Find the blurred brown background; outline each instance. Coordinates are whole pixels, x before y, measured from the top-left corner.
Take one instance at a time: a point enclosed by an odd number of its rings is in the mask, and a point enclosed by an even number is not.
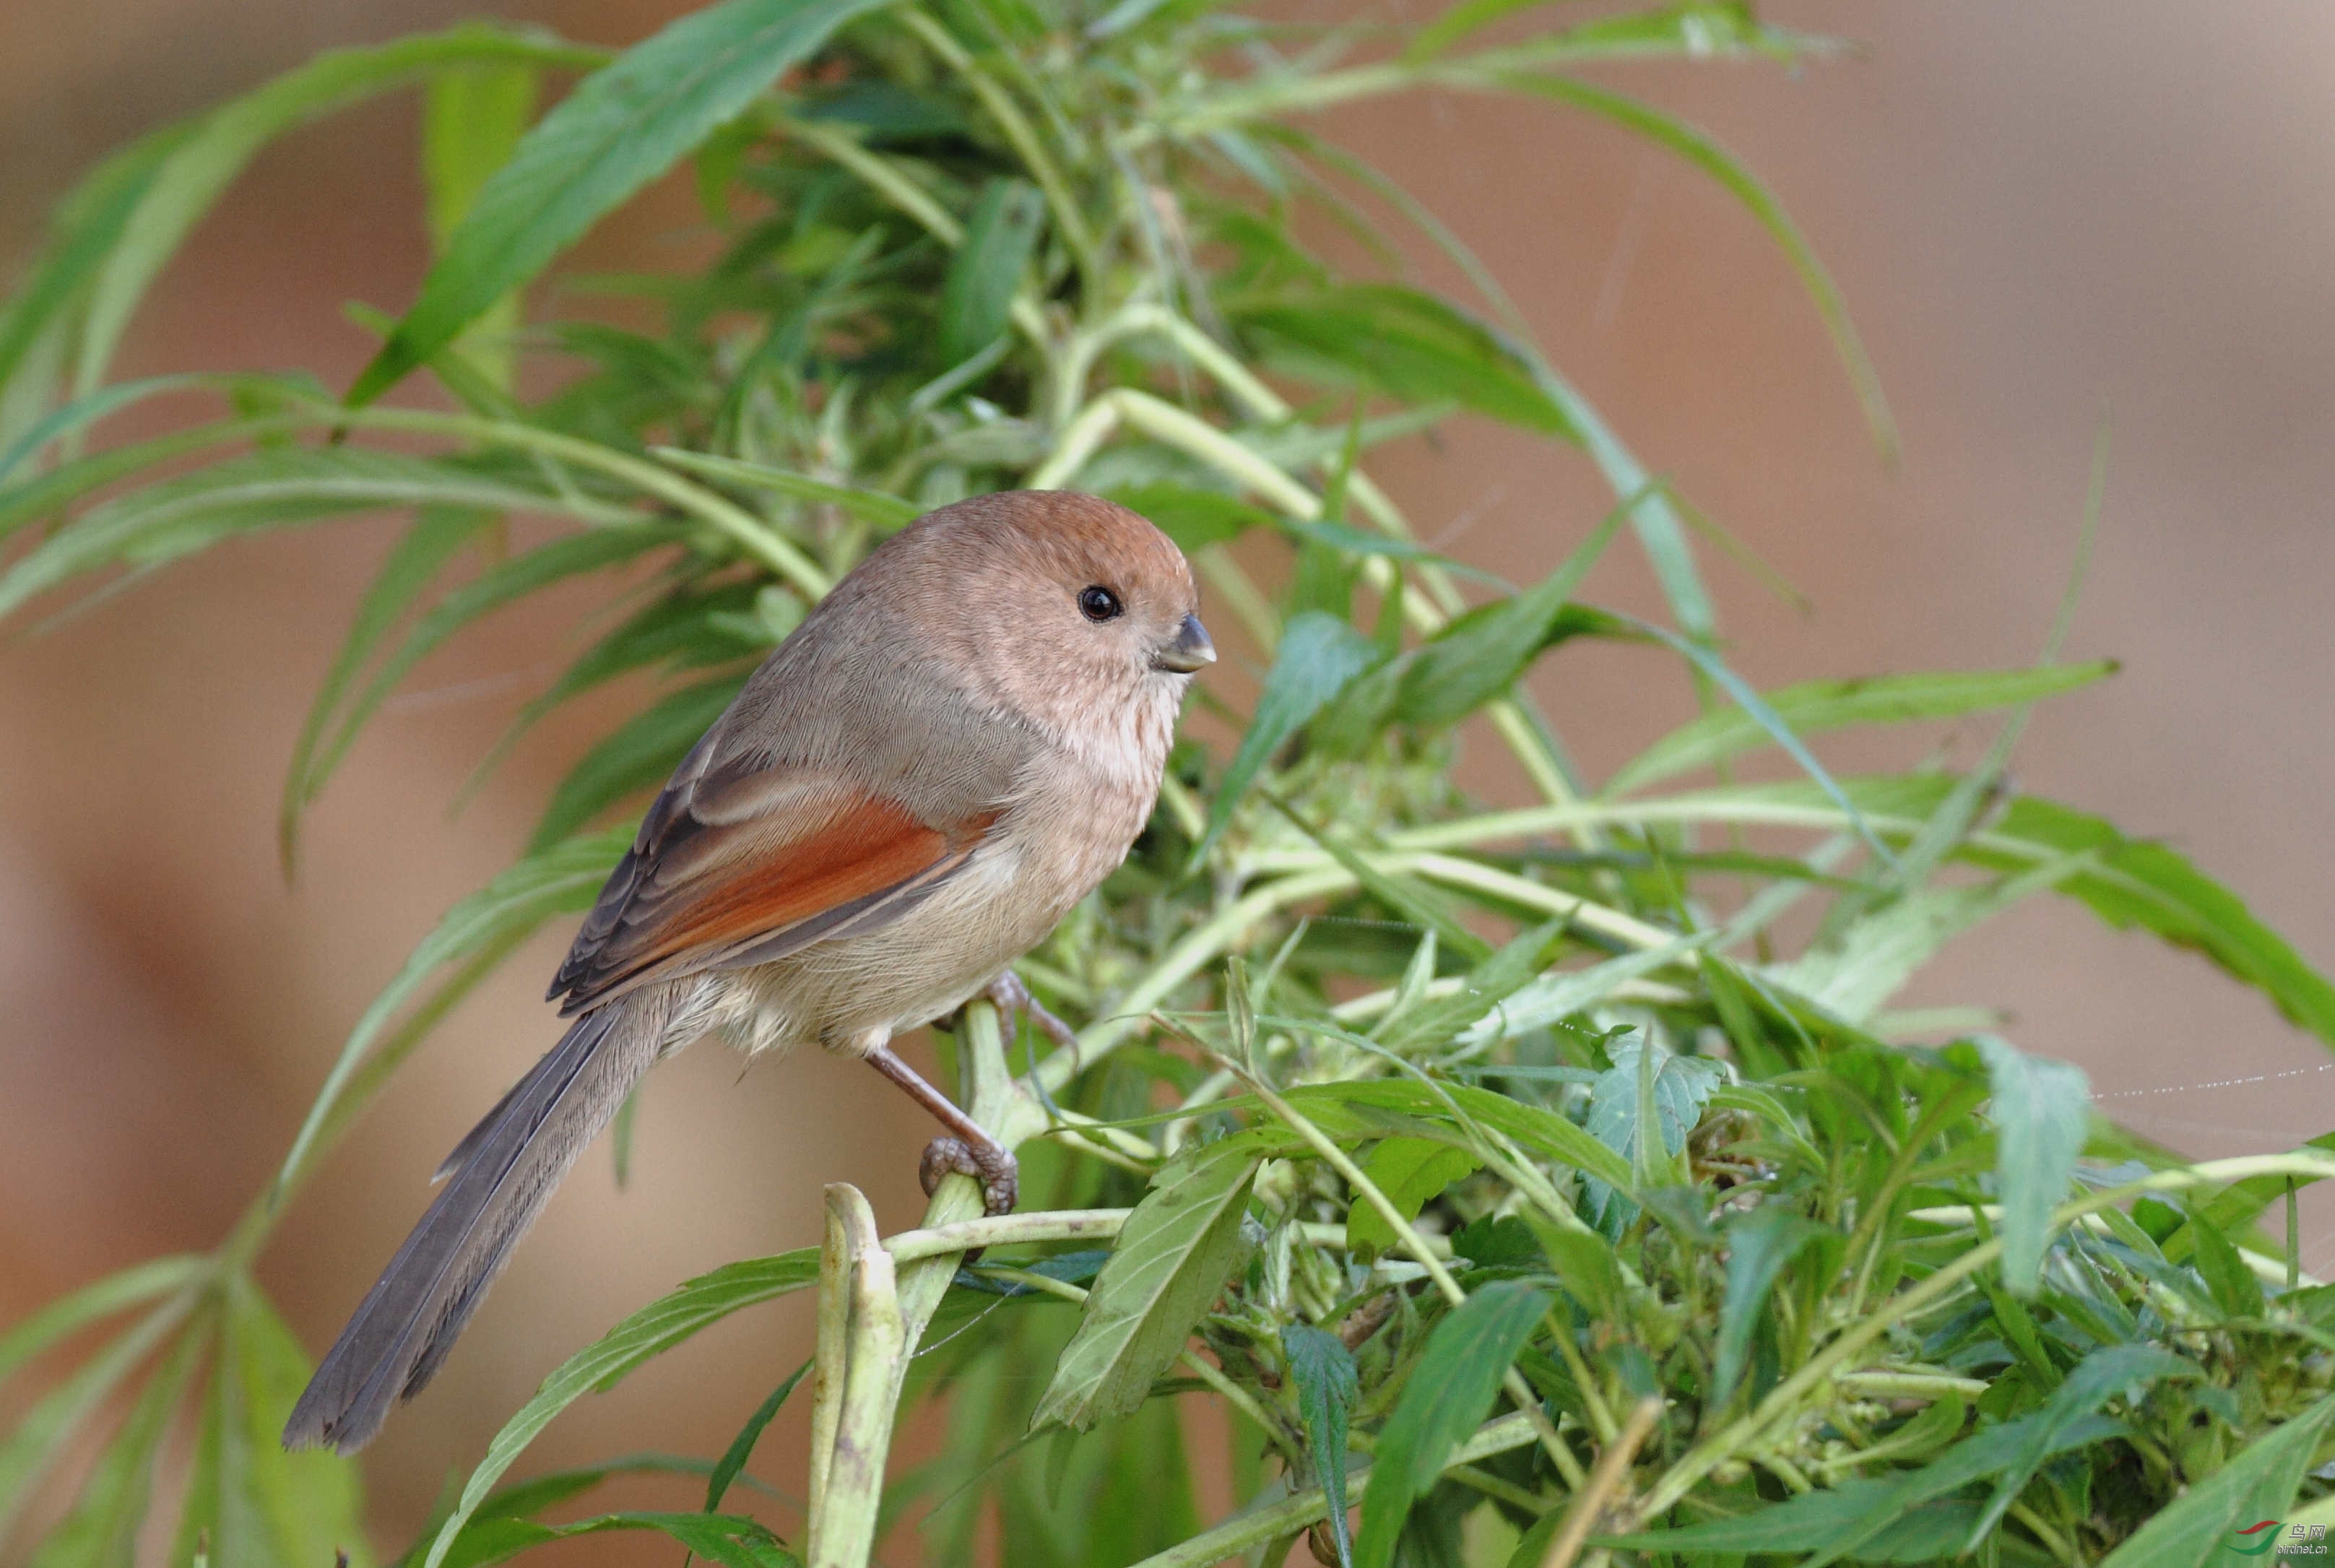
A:
[[[1596,123],[1535,106],[1410,99],[1344,111],[1328,128],[1432,201],[1525,303],[1549,350],[1646,460],[1811,595],[1805,616],[1724,564],[1711,568],[1741,666],[1758,681],[2020,663],[2036,655],[2071,557],[2096,431],[2114,415],[2102,542],[2069,653],[2126,661],[2119,680],[2043,711],[2020,755],[2021,781],[2177,843],[2323,966],[2335,965],[2324,779],[2335,769],[2322,605],[2335,578],[2335,11],[2299,0],[2214,12],[2190,3],[1853,6],[1807,0],[1768,15],[1865,41],[1869,55],[1802,73],[1739,66],[1615,73],[1717,132],[1774,184],[1842,282],[1904,428],[1903,466],[1880,466],[1808,305],[1765,236],[1701,177]],[[0,1325],[56,1293],[151,1253],[210,1246],[271,1168],[351,1021],[442,908],[505,864],[594,715],[543,736],[452,822],[447,802],[520,694],[570,653],[549,605],[508,616],[438,662],[362,746],[313,819],[301,881],[283,885],[271,838],[280,770],[313,687],[389,535],[378,523],[248,545],[171,572],[45,636],[0,642]],[[905,1222],[924,1128],[870,1073],[819,1060],[755,1070],[708,1050],[662,1072],[644,1102],[630,1192],[589,1158],[529,1242],[441,1379],[368,1457],[380,1538],[396,1543],[561,1355],[680,1278],[730,1258],[814,1241],[818,1182],[849,1178]],[[2283,1147],[2335,1124],[2326,1053],[2210,969],[2042,901],[1949,953],[1914,1001],[2002,1002],[2025,1049],[2080,1061],[2136,1126],[2200,1155]],[[366,350],[340,304],[403,305],[423,261],[410,104],[364,110],[268,151],[199,232],[138,320],[121,373],[241,364],[351,374]],[[119,142],[337,44],[370,41],[480,9],[460,0],[11,0],[0,5],[0,265],[22,256],[68,179]],[[417,1212],[433,1163],[556,1032],[536,998],[564,933],[549,935],[457,1016],[334,1158],[268,1253],[266,1277],[305,1339],[320,1349]],[[1381,465],[1425,533],[1517,580],[1542,572],[1610,504],[1579,458],[1471,426]],[[808,1302],[751,1315],[553,1428],[533,1458],[546,1465],[630,1447],[712,1453],[808,1341]],[[1685,684],[1668,661],[1604,652],[1563,659],[1542,694],[1594,775],[1686,714]],[[679,0],[538,0],[498,7],[596,42],[630,42],[679,9]],[[683,240],[679,206],[598,235],[594,264],[650,265]],[[1643,573],[1617,556],[1598,593],[1647,606]],[[789,1437],[757,1469],[799,1475],[800,1440]],[[2134,1092],[2293,1071],[2237,1088]],[[2305,1260],[2335,1267],[2335,1230]]]

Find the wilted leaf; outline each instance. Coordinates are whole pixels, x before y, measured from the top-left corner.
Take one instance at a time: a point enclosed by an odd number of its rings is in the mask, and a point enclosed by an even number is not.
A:
[[[1671,1053],[1658,1045],[1649,1064],[1641,1040],[1634,1039],[1611,1050],[1612,1067],[1593,1085],[1587,1132],[1630,1164],[1633,1176],[1641,1176],[1658,1161],[1681,1154],[1711,1093],[1726,1076],[1717,1064],[1701,1058]],[[1602,1220],[1613,1215],[1619,1196],[1607,1184],[1594,1180],[1586,1185],[1585,1198],[1593,1215]]]

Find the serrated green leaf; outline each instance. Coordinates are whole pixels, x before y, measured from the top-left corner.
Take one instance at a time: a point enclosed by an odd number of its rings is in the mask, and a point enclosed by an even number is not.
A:
[[[1997,1129],[1996,1180],[2001,1206],[2003,1280],[2014,1294],[2027,1297],[2037,1290],[2053,1208],[2064,1199],[2089,1127],[2090,1098],[2088,1079],[2078,1067],[2027,1056],[1997,1038],[1982,1037],[1977,1043],[1987,1068],[1991,1093],[1991,1115]]]
[[[1174,1361],[1201,1316],[1221,1293],[1245,1248],[1241,1224],[1259,1159],[1244,1145],[1206,1145],[1163,1166],[1126,1223],[1083,1307],[1080,1321],[1030,1420],[1032,1431],[1056,1423],[1083,1431],[1100,1419],[1129,1414],[1143,1401],[1155,1379]]]
[[[1285,627],[1253,717],[1211,801],[1207,827],[1191,858],[1197,864],[1227,826],[1242,798],[1275,753],[1377,657],[1371,644],[1344,621],[1327,615],[1309,611],[1293,617]]]
[[[1826,1228],[1780,1205],[1770,1202],[1732,1220],[1726,1225],[1727,1283],[1721,1310],[1712,1386],[1713,1403],[1722,1405],[1733,1394],[1741,1376],[1753,1333],[1778,1277],[1788,1264],[1822,1234]]]
[[[368,403],[430,358],[502,296],[523,285],[596,222],[684,157],[716,129],[741,112],[787,69],[817,50],[839,24],[876,7],[883,0],[728,0],[675,21],[584,81],[528,133],[511,158],[490,176],[422,284],[420,297],[347,393],[351,404]]]
[[[1305,1324],[1285,1326],[1281,1331],[1281,1342],[1295,1388],[1314,1472],[1328,1501],[1327,1518],[1340,1568],[1352,1568],[1352,1561],[1348,1516],[1347,1490],[1349,1409],[1358,1391],[1358,1374],[1352,1352],[1337,1335]]]
[[[2206,1563],[2238,1538],[2234,1533],[2262,1520],[2288,1517],[2304,1475],[2330,1421],[2335,1421],[2335,1396],[2329,1396],[2240,1452],[2221,1469],[2190,1487],[2099,1563],[2099,1568],[2162,1568],[2174,1563]]]
[[[1391,1137],[1381,1141],[1363,1167],[1364,1175],[1386,1195],[1406,1221],[1414,1220],[1425,1204],[1454,1182],[1479,1167],[1481,1161],[1466,1150],[1422,1138]],[[1357,1200],[1348,1213],[1346,1234],[1349,1246],[1382,1252],[1392,1248],[1396,1239],[1392,1228],[1375,1205]]]
[[[1403,1524],[1415,1501],[1432,1487],[1457,1446],[1483,1420],[1506,1372],[1552,1303],[1549,1295],[1519,1281],[1501,1281],[1482,1287],[1436,1324],[1380,1437],[1362,1506],[1361,1525],[1354,1553],[1355,1568],[1390,1568]]]
[[[443,967],[481,954],[498,955],[553,915],[587,908],[633,838],[634,830],[628,828],[572,839],[525,858],[449,911],[361,1016],[343,1047],[279,1169],[278,1184],[286,1183],[301,1168],[346,1089],[391,1019],[419,992],[425,980]]]
[[[1710,1095],[1726,1076],[1717,1064],[1702,1058],[1672,1053],[1657,1045],[1650,1055],[1638,1038],[1612,1050],[1612,1067],[1593,1085],[1586,1132],[1630,1165],[1633,1186],[1666,1160],[1680,1156]],[[1591,1214],[1601,1221],[1616,1214],[1621,1196],[1603,1182],[1592,1180],[1584,1194]]]
[[[954,365],[981,352],[1007,330],[1012,303],[1035,250],[1045,219],[1045,199],[1036,186],[1021,179],[993,178],[983,185],[967,218],[964,236],[945,275],[939,304],[938,360],[942,365]]]
[[[1803,737],[1862,724],[1885,724],[1958,716],[2019,706],[2088,685],[2117,671],[2115,660],[2005,671],[1952,672],[1806,682],[1765,694],[1769,709],[1794,732]],[[1740,708],[1713,709],[1655,742],[1613,775],[1603,793],[1618,797],[1678,774],[1698,770],[1774,742],[1771,733]]]
[[[743,1308],[808,1287],[818,1281],[818,1249],[802,1250],[731,1264],[687,1282],[657,1302],[627,1317],[597,1341],[568,1358],[498,1434],[467,1483],[461,1497],[433,1539],[421,1568],[441,1568],[465,1526],[518,1455],[556,1416],[587,1392],[606,1390],[644,1362],[673,1348],[702,1330]],[[718,1516],[693,1513],[685,1517],[701,1520]]]
[[[1398,285],[1361,284],[1334,286],[1286,299],[1242,305],[1232,311],[1239,325],[1263,344],[1268,359],[1278,358],[1305,374],[1374,388],[1414,405],[1448,399],[1512,424],[1578,442],[1579,432],[1537,382],[1522,356],[1491,329],[1440,298]]]

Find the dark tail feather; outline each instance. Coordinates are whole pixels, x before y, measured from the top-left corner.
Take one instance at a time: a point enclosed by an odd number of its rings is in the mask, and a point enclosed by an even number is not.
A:
[[[292,1413],[282,1437],[287,1448],[323,1446],[351,1453],[374,1437],[394,1401],[414,1395],[432,1377],[520,1236],[528,1229],[557,1185],[656,1059],[664,1011],[627,997],[585,1014],[460,1144],[448,1163],[454,1172],[322,1361]]]

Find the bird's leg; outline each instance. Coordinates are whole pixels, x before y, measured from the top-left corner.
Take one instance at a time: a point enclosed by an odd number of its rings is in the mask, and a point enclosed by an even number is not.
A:
[[[983,993],[1004,1014],[1022,1014],[1060,1048],[1072,1052],[1074,1062],[1080,1043],[1072,1028],[1043,1006],[1014,972],[1009,968],[990,983]]]
[[[945,1097],[918,1075],[886,1046],[867,1053],[866,1060],[925,1108],[954,1135],[935,1139],[925,1150],[920,1167],[920,1182],[928,1197],[946,1175],[958,1172],[975,1177],[982,1185],[985,1215],[995,1215],[1012,1212],[1018,1198],[1018,1163],[1012,1154]]]

